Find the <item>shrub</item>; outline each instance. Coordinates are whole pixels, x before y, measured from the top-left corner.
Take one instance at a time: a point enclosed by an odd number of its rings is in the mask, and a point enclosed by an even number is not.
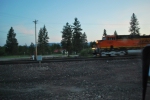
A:
[[[93,52],[91,48],[87,48],[89,49],[85,49],[81,50],[80,55],[81,56],[87,56],[85,57],[92,55],[92,51]]]

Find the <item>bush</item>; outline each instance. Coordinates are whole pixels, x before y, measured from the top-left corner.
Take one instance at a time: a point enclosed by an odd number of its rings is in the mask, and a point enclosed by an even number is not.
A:
[[[81,50],[80,55],[81,56],[87,56],[85,57],[92,55],[92,51],[93,52],[91,48],[87,48],[89,49],[85,49]]]

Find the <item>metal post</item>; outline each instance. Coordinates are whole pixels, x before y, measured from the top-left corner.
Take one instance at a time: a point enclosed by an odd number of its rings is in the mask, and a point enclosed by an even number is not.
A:
[[[37,44],[36,31],[36,25],[38,20],[33,21],[35,24],[35,61],[37,57]]]

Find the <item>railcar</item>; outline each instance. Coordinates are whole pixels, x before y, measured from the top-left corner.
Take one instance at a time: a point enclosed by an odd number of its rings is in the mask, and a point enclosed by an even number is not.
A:
[[[150,44],[150,35],[145,36],[135,35],[107,35],[102,37],[102,40],[98,40],[97,39],[96,44],[93,55],[106,56],[116,56],[131,55],[136,55],[141,54],[141,50],[147,45]]]

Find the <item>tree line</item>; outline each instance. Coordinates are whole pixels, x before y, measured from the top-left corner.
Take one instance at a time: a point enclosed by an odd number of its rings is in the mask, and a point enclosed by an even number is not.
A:
[[[53,53],[55,49],[62,49],[68,51],[68,54],[77,54],[81,52],[83,50],[88,48],[92,48],[96,43],[95,41],[91,41],[89,46],[88,44],[87,37],[85,32],[82,32],[81,24],[77,18],[76,19],[75,17],[74,22],[71,26],[67,21],[66,25],[64,25],[62,31],[61,30],[62,36],[61,45],[57,44],[49,45],[49,39],[48,32],[45,25],[43,26],[45,27],[40,28],[38,35],[38,41],[37,46],[38,50],[38,54],[44,55],[45,54],[49,54]],[[14,31],[13,27],[11,27],[9,31],[8,31],[6,43],[4,46],[0,46],[0,56],[5,55],[33,55],[35,52],[35,45],[32,41],[30,45],[31,46],[27,46],[26,44],[22,46],[20,45],[19,44],[16,38],[16,34]],[[133,13],[131,17],[129,32],[130,32],[130,35],[140,35],[139,29],[140,30],[138,21],[135,14]],[[106,30],[104,28],[103,36],[106,36],[107,34]],[[114,35],[118,35],[117,31],[115,29],[114,34]]]
[[[30,45],[31,46],[27,46],[27,44],[23,45],[19,45],[18,40],[17,42],[16,34],[12,26],[9,31],[8,31],[6,43],[4,46],[0,46],[0,56],[11,55],[34,55],[35,53],[35,45],[32,41]],[[47,30],[45,24],[44,27],[39,30],[38,37],[38,41],[37,46],[38,50],[38,54],[49,54],[54,53],[52,52],[56,49],[60,49],[62,47],[58,44],[54,44],[50,45],[49,44],[48,38],[49,39]]]
[[[82,33],[82,30],[81,25],[78,19],[76,18],[75,17],[73,25],[71,25],[67,22],[65,26],[63,27],[62,34],[62,38],[61,42],[62,48],[66,50],[68,52],[68,56],[72,53],[77,54],[83,49],[88,48],[88,44],[87,37],[85,32]]]
[[[68,51],[68,49],[70,54],[70,50],[72,50],[74,49],[75,52],[80,52],[81,49],[91,47],[95,44],[95,41],[89,43],[91,44],[88,47],[87,38],[87,37],[85,33],[81,33],[80,22],[75,18],[74,26],[69,25],[69,23],[66,24],[66,26],[64,26],[63,31],[60,33],[63,33],[62,38],[61,45],[56,43],[53,43],[51,46],[49,43],[49,39],[48,32],[45,25],[43,26],[45,27],[40,28],[38,35],[38,41],[37,45],[38,55],[44,55],[49,54],[56,53],[55,50],[59,50],[63,49],[66,51]],[[35,45],[32,41],[31,43],[28,47],[27,44],[23,45],[19,45],[18,40],[17,40],[15,31],[14,30],[12,26],[9,31],[8,31],[6,43],[4,46],[0,46],[0,56],[9,55],[34,55],[35,53]],[[67,40],[67,45],[66,42],[66,37],[67,35],[68,39],[72,39],[71,40]],[[70,32],[69,34],[68,32],[70,31],[71,33],[70,38],[69,36]],[[62,52],[58,51],[57,53],[61,53]],[[74,29],[75,31],[72,30]],[[71,41],[70,43],[68,42]]]

